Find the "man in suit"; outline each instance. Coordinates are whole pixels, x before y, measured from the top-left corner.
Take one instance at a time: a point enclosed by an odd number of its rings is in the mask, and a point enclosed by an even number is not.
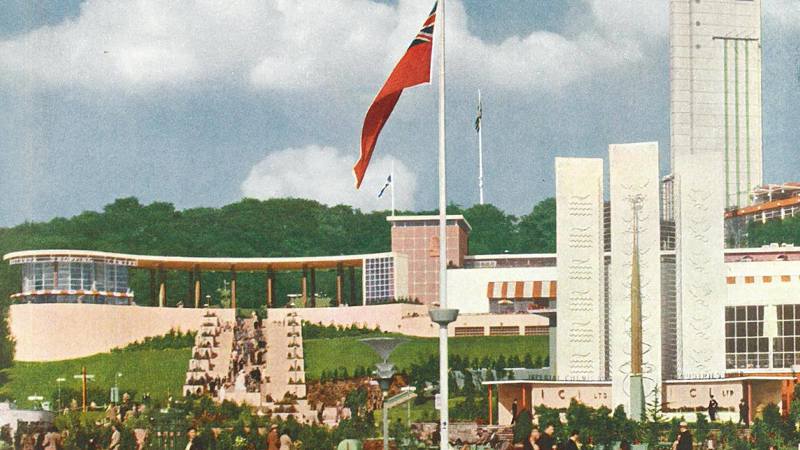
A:
[[[715,421],[719,405],[718,404],[713,395],[712,396],[711,394],[709,403],[707,409],[710,421]]]

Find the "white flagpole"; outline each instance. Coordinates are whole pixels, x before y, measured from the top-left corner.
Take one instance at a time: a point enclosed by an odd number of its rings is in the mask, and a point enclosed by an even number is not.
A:
[[[391,169],[390,174],[391,180],[390,184],[391,194],[391,216],[394,217],[395,215],[395,189],[396,181],[394,167],[394,158],[391,161]]]
[[[479,115],[478,129],[477,132],[478,136],[479,166],[479,178],[478,182],[479,186],[479,201],[480,205],[484,205],[484,188],[483,165],[482,140],[482,130],[483,126],[482,121],[482,109],[481,92],[479,88],[478,92],[479,110],[480,117]]]
[[[439,366],[440,418],[440,450],[449,450],[449,403],[448,380],[448,324],[454,321],[459,311],[447,309],[447,283],[446,206],[446,182],[445,86],[445,0],[438,0],[437,22],[440,29],[439,46],[439,163],[438,171],[439,183],[439,308],[429,310],[431,319],[439,325]]]

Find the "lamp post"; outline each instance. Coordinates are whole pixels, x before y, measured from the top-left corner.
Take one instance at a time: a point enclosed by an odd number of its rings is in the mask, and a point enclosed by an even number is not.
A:
[[[28,396],[27,399],[28,400],[32,402],[38,402],[39,409],[43,409],[42,406],[42,402],[44,399],[44,397],[37,394],[33,394],[35,395]]]
[[[57,382],[58,392],[58,407],[60,412],[63,408],[63,405],[61,393],[61,383],[65,382],[67,378],[61,377],[60,377],[55,380]]]
[[[382,420],[383,426],[383,449],[388,450],[388,410],[386,402],[386,398],[391,384],[392,378],[395,372],[393,363],[388,362],[388,358],[395,348],[404,342],[405,339],[390,337],[380,337],[378,338],[371,338],[361,339],[362,342],[368,345],[381,357],[383,361],[376,364],[376,370],[375,374],[378,379],[383,398]]]
[[[87,374],[85,365],[82,369],[82,374],[74,375],[73,378],[82,380],[82,410],[84,413],[87,412],[87,381],[95,379],[93,374]]]
[[[119,396],[118,379],[122,376],[122,372],[116,372],[115,376],[113,392],[111,396],[111,401],[115,403],[119,403]]]

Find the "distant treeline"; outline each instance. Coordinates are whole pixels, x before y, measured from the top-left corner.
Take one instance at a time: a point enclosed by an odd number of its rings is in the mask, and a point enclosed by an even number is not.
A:
[[[119,199],[103,208],[101,212],[88,211],[70,218],[59,218],[39,223],[26,223],[13,227],[0,229],[0,253],[34,249],[78,249],[152,255],[223,257],[271,257],[332,255],[382,252],[390,250],[390,224],[386,221],[387,211],[366,213],[345,205],[329,207],[314,201],[299,199],[244,200],[218,208],[197,208],[178,210],[170,203],[159,202],[143,205],[134,197]],[[548,198],[536,205],[530,214],[519,217],[505,213],[492,205],[477,205],[467,209],[452,204],[448,209],[449,214],[463,214],[473,227],[469,245],[471,254],[546,252],[555,252],[555,201]],[[237,288],[237,300],[240,307],[259,307],[265,299],[264,273],[239,273]],[[20,288],[20,267],[0,263],[0,316],[5,317],[10,295]],[[187,273],[169,271],[167,275],[167,295],[170,304],[192,304]],[[139,305],[151,305],[148,271],[130,270],[130,284]],[[277,276],[274,289],[278,306],[286,303],[286,294],[299,292],[299,274],[281,274]],[[222,272],[202,274],[203,298],[211,294],[213,303],[219,303],[218,291],[231,274]],[[3,325],[0,329],[0,368],[8,367],[13,357],[13,345],[7,340],[7,328]],[[317,273],[317,291],[324,294],[335,292],[335,273]],[[398,211],[398,214],[431,214],[431,211],[413,212]],[[356,283],[356,298],[360,300],[360,283]]]

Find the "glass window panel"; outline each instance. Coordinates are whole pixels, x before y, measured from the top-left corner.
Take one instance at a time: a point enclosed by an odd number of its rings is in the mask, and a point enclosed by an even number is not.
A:
[[[758,316],[757,313],[757,306],[748,306],[747,309],[747,320],[756,320]]]
[[[725,331],[726,337],[734,337],[735,333],[735,327],[734,323],[726,323],[725,326]]]
[[[784,305],[784,319],[787,320],[791,320],[795,318],[794,311],[794,309],[792,305]]]
[[[758,320],[763,320],[764,316],[764,308],[763,306],[759,306],[757,309],[757,316]]]
[[[733,307],[726,307],[725,310],[725,320],[729,322],[735,320],[735,311]]]
[[[757,322],[747,322],[747,335],[750,336],[757,336],[758,334],[758,327]]]
[[[737,323],[736,324],[736,334],[739,338],[740,337],[746,336],[746,326],[747,328],[746,322],[739,322]]]
[[[757,339],[753,338],[748,338],[747,341],[747,351],[753,353],[758,351],[757,343]]]

